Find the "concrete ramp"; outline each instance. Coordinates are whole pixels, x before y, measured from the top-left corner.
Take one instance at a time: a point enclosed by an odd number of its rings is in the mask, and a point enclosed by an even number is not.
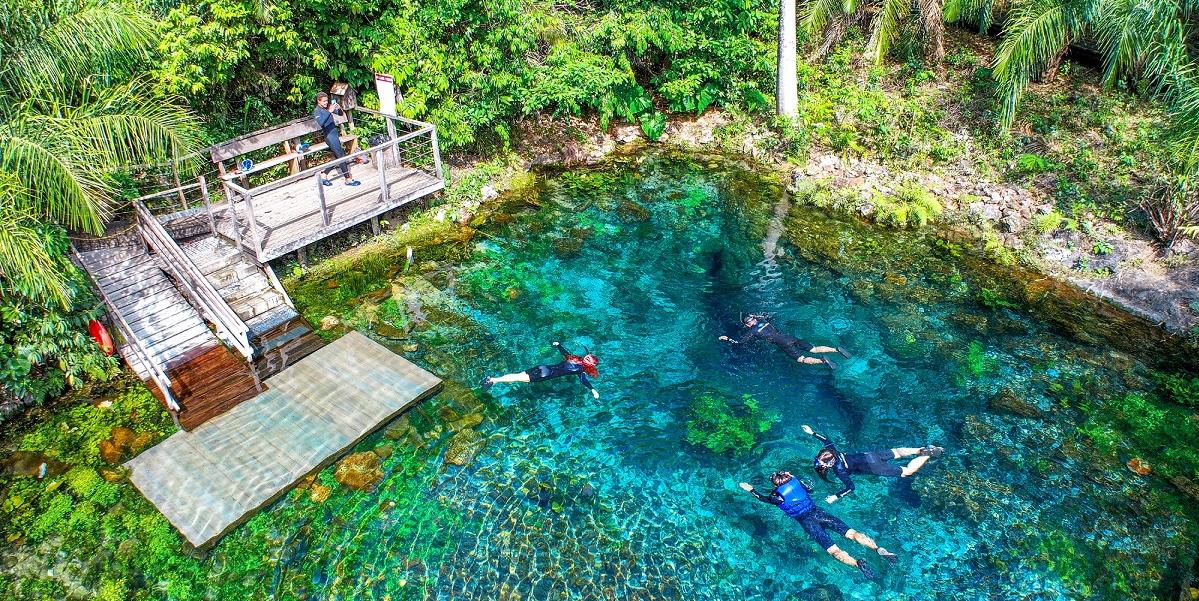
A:
[[[259,509],[281,496],[300,480],[330,464],[353,445],[412,405],[438,390],[442,380],[358,333],[353,331],[265,381],[268,390],[189,432],[181,431],[126,463],[131,470],[131,481],[195,547],[208,547]]]

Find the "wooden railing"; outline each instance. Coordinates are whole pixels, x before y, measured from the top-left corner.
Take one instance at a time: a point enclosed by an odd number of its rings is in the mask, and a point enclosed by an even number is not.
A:
[[[228,209],[235,242],[252,250],[261,263],[267,260],[255,213],[254,198],[289,185],[308,179],[312,181],[322,225],[327,228],[332,222],[326,200],[326,187],[322,183],[324,173],[344,164],[355,162],[361,157],[371,157],[377,167],[380,189],[380,202],[387,202],[389,186],[386,173],[389,166],[401,166],[419,170],[439,180],[444,180],[436,131],[432,124],[384,114],[359,107],[355,111],[381,116],[387,124],[388,139],[370,147],[262,185],[246,188],[234,182],[240,175],[235,173],[224,176],[222,180],[229,196]],[[246,243],[243,227],[248,231],[252,246]],[[239,213],[239,203],[245,212],[244,218]]]
[[[254,350],[249,341],[249,329],[212,285],[207,278],[176,243],[163,226],[142,202],[134,201],[140,231],[147,244],[161,257],[179,284],[180,288],[204,314],[205,318],[216,325],[218,334],[248,359],[253,359]]]
[[[164,403],[176,426],[180,428],[179,413],[182,409],[171,392],[171,382],[163,367],[153,360],[147,348],[136,335],[134,329],[126,322],[118,308],[91,273],[83,267],[84,263],[75,245],[71,243],[71,251],[75,262],[89,278],[100,295],[107,308],[110,315],[119,329],[128,347],[147,371],[152,381],[156,384],[163,396]]]

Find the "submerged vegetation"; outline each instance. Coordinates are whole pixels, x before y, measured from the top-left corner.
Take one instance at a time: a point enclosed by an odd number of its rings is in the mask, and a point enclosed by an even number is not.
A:
[[[706,391],[699,394],[690,404],[691,417],[687,422],[686,441],[690,444],[703,447],[713,453],[743,453],[755,446],[761,434],[765,433],[780,418],[777,414],[762,411],[758,400],[751,395],[743,394],[739,400],[717,392]]]

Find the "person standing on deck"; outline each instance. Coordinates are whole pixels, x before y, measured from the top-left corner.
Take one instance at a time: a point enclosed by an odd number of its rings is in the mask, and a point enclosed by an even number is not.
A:
[[[599,399],[599,394],[587,377],[598,377],[597,367],[599,359],[588,351],[584,356],[575,355],[566,350],[559,342],[555,341],[551,345],[558,350],[565,360],[555,365],[538,365],[524,371],[493,377],[489,376],[484,378],[482,382],[483,389],[488,389],[497,382],[539,382],[553,378],[571,375],[577,376],[581,384],[588,389],[594,398]]]
[[[813,460],[814,469],[821,478],[828,482],[827,472],[831,470],[841,481],[844,487],[837,493],[826,497],[826,502],[831,504],[853,492],[855,488],[851,473],[868,474],[891,477],[905,478],[913,475],[931,459],[941,456],[945,450],[940,446],[926,446],[918,448],[897,448],[876,450],[846,454],[838,450],[830,439],[815,432],[810,426],[805,424],[802,428],[804,432],[814,437],[824,445]],[[904,467],[888,462],[899,458],[915,457]]]
[[[329,93],[319,92],[316,96],[316,106],[312,115],[321,131],[328,148],[332,153],[335,160],[344,157],[345,153],[340,140],[340,133],[333,115],[340,116],[344,114],[336,100],[330,101]],[[331,187],[332,181],[326,178],[329,172],[336,168],[340,170],[345,179],[345,184],[349,186],[358,186],[361,182],[352,178],[348,162],[343,162],[336,166],[325,169],[322,173],[321,184]]]
[[[869,549],[875,550],[878,555],[891,563],[897,562],[897,556],[884,548],[878,546],[872,538],[849,527],[845,522],[816,506],[809,494],[812,489],[807,483],[800,480],[787,471],[777,471],[770,477],[775,489],[765,495],[757,492],[752,485],[743,482],[738,485],[760,501],[776,506],[789,517],[796,520],[811,538],[837,560],[847,565],[858,568],[867,579],[874,580],[877,576],[869,564],[855,558],[835,544],[829,532],[834,532]]]
[[[799,363],[810,364],[824,364],[831,368],[837,367],[830,359],[807,356],[805,353],[838,353],[847,358],[851,357],[848,352],[838,347],[816,346],[790,335],[779,331],[761,316],[750,314],[743,318],[742,323],[748,330],[741,338],[735,339],[722,335],[718,340],[735,344],[741,344],[749,341],[756,337],[761,338],[774,344],[781,350]]]

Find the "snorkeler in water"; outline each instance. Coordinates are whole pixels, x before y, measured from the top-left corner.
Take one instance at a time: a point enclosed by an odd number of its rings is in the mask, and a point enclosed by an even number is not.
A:
[[[811,487],[788,472],[780,470],[772,475],[771,480],[775,487],[767,496],[757,492],[752,485],[743,482],[738,485],[759,500],[776,506],[788,516],[796,520],[811,538],[837,560],[847,565],[859,568],[867,579],[873,580],[878,576],[869,564],[853,557],[834,543],[828,531],[832,531],[877,552],[879,556],[892,563],[898,560],[896,555],[879,546],[868,536],[849,527],[845,522],[816,506],[810,496]]]
[[[599,399],[599,393],[590,382],[589,377],[598,377],[597,367],[599,359],[588,351],[582,356],[575,355],[566,350],[559,342],[555,341],[551,345],[558,350],[564,358],[562,362],[552,365],[538,365],[522,372],[518,372],[494,377],[489,376],[484,378],[482,382],[483,389],[489,389],[493,384],[501,382],[538,382],[553,378],[571,375],[577,376],[581,384],[589,390],[594,398]]]
[[[814,437],[824,445],[813,460],[814,469],[823,480],[829,481],[827,474],[830,470],[840,479],[844,486],[839,492],[825,498],[826,502],[831,504],[854,491],[855,487],[850,474],[869,474],[882,476],[903,478],[913,475],[919,470],[932,458],[940,457],[944,451],[943,447],[927,446],[919,448],[895,448],[845,454],[839,451],[829,438],[814,432],[810,426],[805,424],[802,428],[804,432]],[[901,467],[889,461],[908,457],[915,457],[905,466]]]
[[[772,343],[785,353],[800,363],[811,364],[824,364],[831,368],[836,368],[835,364],[829,359],[808,356],[804,353],[838,353],[847,359],[851,355],[841,347],[815,346],[793,336],[781,332],[765,320],[764,316],[749,314],[742,319],[742,323],[749,330],[738,339],[734,339],[724,335],[720,336],[719,340],[735,344],[743,344],[757,337]]]

